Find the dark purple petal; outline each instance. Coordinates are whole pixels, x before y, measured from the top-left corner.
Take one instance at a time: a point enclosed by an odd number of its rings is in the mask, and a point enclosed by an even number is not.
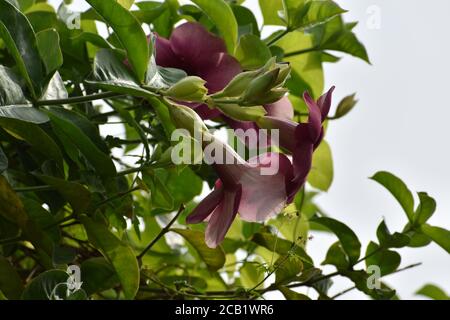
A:
[[[279,130],[280,145],[292,153],[296,147],[296,130],[298,123],[286,119],[268,116],[266,116],[260,119],[260,126],[266,129],[271,129],[271,130],[275,129]]]
[[[206,30],[201,24],[188,22],[181,25],[174,30],[170,38],[170,42],[172,50],[185,65],[188,66],[194,70],[201,70],[203,67],[213,55],[223,52],[227,52],[226,46],[223,40],[219,37],[214,35]],[[189,73],[190,70],[184,70]]]
[[[186,221],[189,224],[194,224],[199,223],[203,221],[210,216],[212,212],[216,209],[223,197],[223,188],[219,187],[214,189],[208,196],[204,198],[187,218]]]
[[[171,48],[170,41],[164,38],[157,36],[155,43],[155,53],[156,63],[158,66],[165,67],[177,68],[181,69],[184,67],[181,61],[176,55]]]
[[[241,198],[242,190],[241,186],[237,186],[234,188],[224,188],[223,195],[223,199],[210,216],[207,228],[206,227],[205,239],[206,243],[210,248],[214,248],[218,246],[224,239],[226,234],[231,226],[233,221],[236,216]]]
[[[241,66],[237,60],[231,56],[226,53],[216,53],[209,56],[209,59],[205,60],[205,64],[200,67],[197,71],[197,75],[207,81],[206,86],[209,90],[210,93],[215,93],[224,89],[233,78],[238,74],[242,72]]]
[[[333,86],[329,91],[320,97],[317,103],[321,111],[322,118],[322,122],[325,121],[329,113],[331,107],[332,99],[332,95],[335,89],[335,86]]]
[[[305,92],[304,95],[304,100],[309,110],[309,118],[307,126],[309,130],[309,132],[310,138],[312,143],[315,143],[319,138],[321,134],[322,128],[322,116],[321,111],[319,107],[309,94],[309,93]]]

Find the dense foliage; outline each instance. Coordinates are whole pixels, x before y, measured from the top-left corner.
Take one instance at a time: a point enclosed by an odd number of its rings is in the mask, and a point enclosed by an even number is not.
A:
[[[377,238],[364,249],[353,231],[344,223],[323,212],[315,201],[316,195],[329,189],[334,178],[331,148],[323,137],[326,129],[332,130],[332,121],[345,117],[356,104],[355,95],[349,96],[339,103],[331,117],[324,110],[324,98],[316,102],[322,112],[318,127],[312,125],[315,102],[304,91],[317,100],[324,92],[323,63],[338,63],[342,52],[369,62],[368,53],[353,32],[356,23],[343,21],[344,10],[331,0],[259,0],[265,26],[259,25],[253,13],[238,0],[192,0],[192,4],[180,5],[177,1],[87,0],[92,8],[77,15],[64,3],[57,10],[43,0],[0,0],[0,297],[7,299],[177,299],[257,299],[272,291],[280,291],[286,299],[303,300],[312,298],[333,299],[328,293],[334,276],[344,276],[354,282],[354,288],[375,299],[395,299],[395,291],[373,275],[383,277],[415,266],[402,266],[398,248],[423,247],[433,241],[450,253],[450,231],[426,223],[436,210],[436,203],[427,193],[419,192],[417,199],[401,180],[388,172],[377,172],[372,179],[388,190],[400,204],[405,214],[405,229],[392,233],[383,221],[375,228]],[[292,188],[294,193],[277,215],[264,222],[248,222],[245,215],[230,218],[230,226],[217,231],[227,235],[204,242],[206,223],[185,224],[207,186],[212,189],[220,175],[208,164],[173,164],[170,155],[175,145],[170,134],[177,128],[193,129],[188,121],[197,121],[205,133],[244,122],[264,127],[268,106],[283,99],[287,92],[295,113],[292,119],[301,128],[322,134],[305,144],[314,154],[306,185],[303,180]],[[313,261],[307,251],[310,231],[330,232],[337,237],[323,261]],[[437,299],[449,299],[439,288],[427,284],[419,293]],[[280,26],[280,30],[265,38],[260,37],[262,28],[268,25]],[[307,161],[288,147],[277,151],[293,155],[293,161]],[[70,271],[73,266],[80,266],[82,278],[74,280]],[[324,274],[319,265],[334,265],[336,272]],[[309,297],[294,290],[303,287],[314,289]],[[124,135],[113,136],[118,126]],[[98,28],[105,27],[106,33],[99,33]]]

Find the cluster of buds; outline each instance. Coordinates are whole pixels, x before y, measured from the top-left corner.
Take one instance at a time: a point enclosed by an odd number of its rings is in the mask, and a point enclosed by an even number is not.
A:
[[[212,102],[218,107],[225,104],[236,104],[242,106],[256,106],[273,103],[281,99],[288,92],[284,86],[290,74],[290,67],[288,63],[277,63],[274,57],[261,68],[257,70],[240,73],[221,91],[211,95]]]

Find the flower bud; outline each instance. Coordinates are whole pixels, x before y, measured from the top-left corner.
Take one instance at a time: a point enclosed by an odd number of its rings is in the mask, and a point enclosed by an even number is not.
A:
[[[170,115],[177,128],[183,128],[189,131],[192,136],[195,136],[196,133],[201,133],[208,132],[208,129],[201,118],[195,111],[188,107],[171,102],[169,108]]]
[[[206,82],[202,79],[198,77],[194,76],[190,76],[181,80],[175,84],[167,90],[163,92],[165,96],[181,101],[190,102],[204,102],[208,91],[205,85]]]

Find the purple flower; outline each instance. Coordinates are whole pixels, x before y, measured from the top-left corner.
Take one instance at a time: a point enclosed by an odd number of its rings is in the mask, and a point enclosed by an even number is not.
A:
[[[221,90],[238,74],[242,72],[239,62],[233,57],[227,53],[226,47],[224,41],[220,38],[208,32],[201,24],[189,22],[181,25],[174,30],[169,40],[158,36],[157,36],[155,45],[156,55],[156,61],[159,66],[182,69],[189,75],[198,76],[205,80],[210,94],[215,93]],[[210,119],[221,115],[220,110],[211,110],[205,105],[198,104],[191,105],[203,119]]]
[[[233,159],[234,164],[217,164],[213,165],[219,176],[215,188],[196,208],[186,220],[190,224],[208,221],[205,237],[206,242],[209,247],[215,247],[222,242],[234,219],[238,213],[244,221],[259,222],[267,220],[280,212],[286,204],[289,184],[292,179],[292,164],[286,156],[276,153],[267,153],[246,162],[227,145],[215,140],[210,144],[215,146],[215,150],[222,149],[223,159]]]
[[[225,88],[232,79],[237,75],[242,72],[242,68],[237,60],[227,53],[225,42],[219,37],[209,32],[199,23],[188,22],[181,25],[174,30],[169,40],[158,36],[157,35],[155,44],[156,58],[157,65],[164,67],[178,68],[184,70],[188,75],[200,77],[206,81],[206,86],[211,94],[218,92]],[[287,97],[273,104],[264,106],[270,115],[279,116],[283,113],[292,119],[293,115],[293,109]],[[206,104],[185,104],[194,109],[204,119],[211,119],[223,115],[220,111],[216,109],[211,110]],[[227,117],[223,117],[232,127],[241,128],[254,128],[250,123],[238,122]]]
[[[258,121],[258,125],[263,128],[270,129],[278,129],[280,137],[280,145],[287,150],[293,155],[293,164],[294,170],[293,179],[288,188],[288,202],[291,202],[297,193],[305,183],[308,175],[311,169],[313,152],[320,144],[323,139],[324,133],[323,123],[326,119],[330,110],[333,90],[336,88],[332,87],[327,93],[320,97],[318,101],[314,101],[308,93],[304,93],[304,98],[309,110],[309,119],[307,123],[297,123],[284,118],[271,116],[265,116]]]

